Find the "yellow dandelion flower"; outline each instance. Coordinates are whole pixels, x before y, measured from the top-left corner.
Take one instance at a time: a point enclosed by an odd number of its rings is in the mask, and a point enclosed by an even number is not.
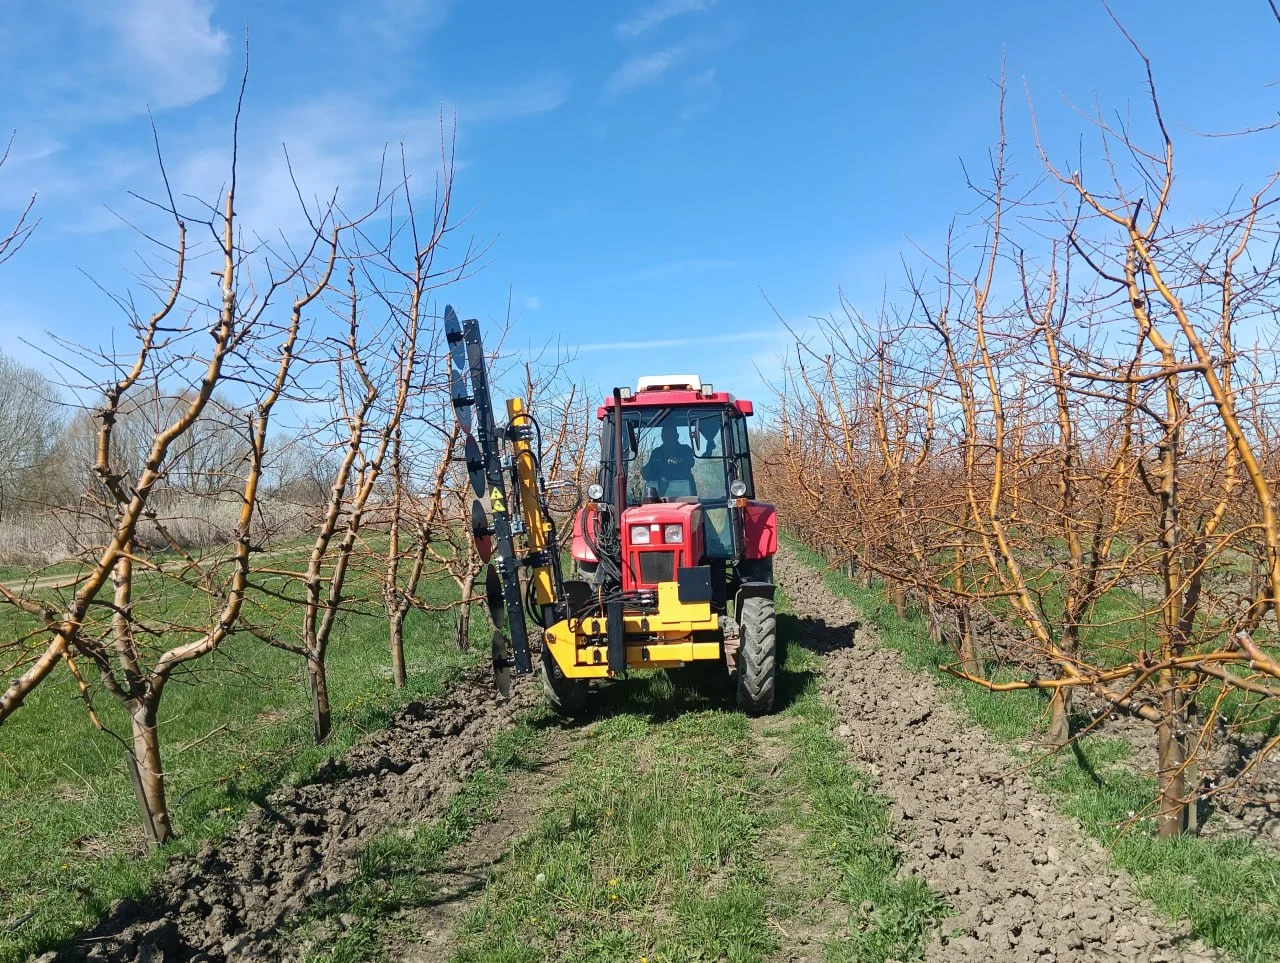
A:
[[[618,879],[614,878],[609,881],[609,886],[614,887],[618,886]]]
[[[619,898],[618,894],[614,893],[615,894],[611,894],[611,900],[616,902]]]

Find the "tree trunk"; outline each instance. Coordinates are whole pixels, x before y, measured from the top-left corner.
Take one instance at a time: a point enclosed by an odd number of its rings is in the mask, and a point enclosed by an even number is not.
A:
[[[1191,797],[1197,796],[1201,788],[1201,773],[1194,750],[1188,757],[1186,749],[1186,739],[1182,738],[1183,751],[1186,762],[1184,769],[1184,789],[1190,790],[1184,794]],[[1196,732],[1199,725],[1199,708],[1194,699],[1184,699],[1182,707],[1182,717],[1184,724],[1184,732]],[[1187,833],[1196,834],[1200,829],[1199,800],[1192,798],[1185,807],[1184,818],[1184,828]]]
[[[313,738],[317,745],[323,744],[328,738],[331,732],[331,711],[327,681],[327,674],[323,654],[308,653],[307,665],[313,716]]]
[[[1050,700],[1050,721],[1048,737],[1048,741],[1052,746],[1060,748],[1069,744],[1072,736],[1070,722],[1070,716],[1072,705],[1072,694],[1070,689],[1063,687],[1054,690]]]
[[[1180,836],[1185,828],[1186,807],[1183,801],[1186,795],[1184,767],[1185,757],[1184,749],[1176,731],[1176,709],[1173,693],[1166,693],[1164,700],[1164,717],[1158,727],[1158,748],[1160,797],[1158,820],[1158,832],[1160,837],[1168,838]]]
[[[982,667],[978,652],[970,615],[967,605],[962,604],[957,607],[957,623],[960,642],[960,654],[965,673],[977,677],[982,675]]]
[[[462,589],[462,600],[459,612],[457,631],[457,641],[460,651],[468,651],[470,644],[470,623],[472,604],[472,587],[468,578]]]
[[[166,800],[164,779],[156,719],[156,707],[150,699],[132,700],[129,708],[131,719],[133,753],[128,758],[144,826],[153,844],[158,845],[168,842],[173,836]]]
[[[403,628],[408,609],[401,604],[391,615],[390,624],[390,645],[393,675],[393,681],[396,688],[404,688],[407,682],[403,637]]]
[[[891,593],[896,616],[900,619],[905,619],[906,615],[906,594],[905,587],[900,583],[895,581],[892,586]]]

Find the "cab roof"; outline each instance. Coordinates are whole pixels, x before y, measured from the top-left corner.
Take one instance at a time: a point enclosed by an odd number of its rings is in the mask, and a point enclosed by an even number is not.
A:
[[[704,388],[697,378],[698,387],[665,387],[671,376],[650,379],[643,377],[640,381],[640,389],[633,394],[629,389],[622,389],[622,405],[624,410],[679,406],[732,406],[745,416],[753,415],[754,407],[751,401],[736,399],[731,393],[713,391],[709,385]],[[597,410],[597,417],[602,420],[614,406],[614,399],[610,395]],[[664,387],[647,387],[645,382],[660,381]]]

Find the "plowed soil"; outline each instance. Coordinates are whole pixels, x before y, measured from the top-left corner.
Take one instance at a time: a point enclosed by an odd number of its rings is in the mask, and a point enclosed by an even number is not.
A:
[[[308,785],[281,789],[252,809],[235,832],[217,844],[204,846],[195,856],[174,860],[147,901],[119,903],[98,928],[61,950],[45,954],[40,961],[110,961],[114,963],[162,963],[281,959],[288,954],[279,939],[280,929],[309,901],[353,876],[356,856],[369,841],[393,827],[438,815],[465,777],[483,763],[483,752],[496,733],[513,726],[516,718],[540,697],[536,683],[517,683],[510,700],[500,700],[486,671],[463,679],[440,701],[410,704],[397,715],[391,727],[368,738]]]
[[[872,774],[880,791],[894,802],[898,843],[910,856],[907,867],[922,876],[954,909],[930,945],[926,959],[939,961],[1054,960],[1063,963],[1106,960],[1183,961],[1190,963],[1217,958],[1180,930],[1157,918],[1153,909],[1134,894],[1130,880],[1111,869],[1101,848],[1086,844],[1072,826],[1058,816],[1008,752],[951,707],[932,680],[905,667],[897,653],[882,648],[867,628],[856,628],[859,613],[825,586],[819,574],[784,551],[775,560],[775,574],[800,620],[801,642],[825,651],[824,694],[841,719],[838,732],[856,762]]]

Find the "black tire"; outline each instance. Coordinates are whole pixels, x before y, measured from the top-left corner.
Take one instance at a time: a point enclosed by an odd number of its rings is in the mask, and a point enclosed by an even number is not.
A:
[[[773,599],[754,595],[743,601],[738,617],[740,638],[736,656],[737,706],[751,716],[772,713],[775,697],[777,669],[776,614]]]
[[[564,676],[548,648],[544,647],[542,652],[540,676],[546,701],[557,714],[568,717],[578,717],[586,713],[588,703],[588,684],[586,680],[570,679]]]

